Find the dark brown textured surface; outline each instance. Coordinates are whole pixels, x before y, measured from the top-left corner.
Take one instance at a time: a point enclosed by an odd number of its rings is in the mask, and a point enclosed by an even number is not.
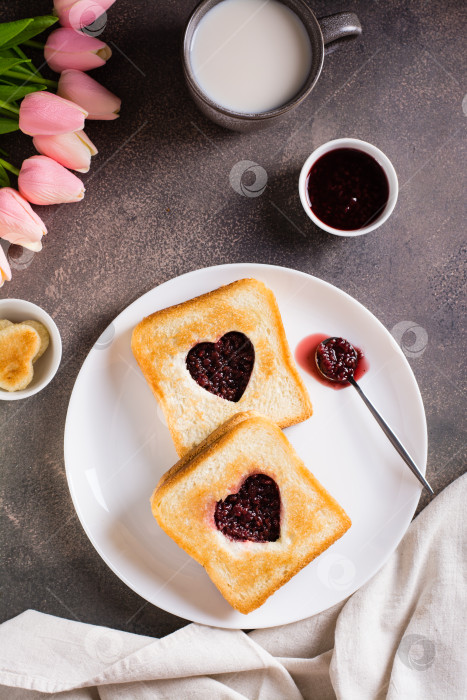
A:
[[[13,269],[13,281],[0,289],[0,297],[18,297],[33,301],[51,313],[62,334],[65,354],[57,377],[44,391],[24,402],[0,402],[1,450],[2,620],[29,608],[144,634],[163,636],[185,622],[146,603],[125,586],[103,563],[81,528],[68,492],[63,461],[63,432],[68,402],[76,375],[90,348],[114,316],[145,291],[174,276],[203,266],[232,262],[261,262],[297,268],[333,283],[363,302],[389,330],[411,320],[419,339],[408,329],[401,338],[424,399],[429,435],[428,478],[437,493],[465,470],[463,319],[465,314],[465,131],[467,113],[462,2],[453,0],[358,2],[317,0],[312,5],[318,16],[344,10],[356,10],[363,26],[362,39],[347,43],[326,57],[323,73],[311,97],[279,127],[254,135],[233,134],[210,124],[194,107],[183,84],[179,53],[183,26],[195,2],[182,1],[118,0],[110,10],[103,38],[115,52],[108,65],[92,74],[124,99],[121,119],[113,122],[88,122],[87,131],[100,150],[89,174],[82,176],[88,190],[82,203],[39,210],[50,230],[43,249],[24,270]],[[296,187],[301,165],[311,151],[326,140],[346,136],[366,139],[382,149],[394,163],[401,187],[395,213],[379,231],[355,239],[337,238],[315,229],[301,208]],[[232,166],[245,159],[266,169],[268,180],[264,192],[258,197],[241,196],[229,184]],[[0,1],[1,21],[48,12],[50,4],[42,0]],[[34,152],[29,138],[17,134],[2,138],[2,145],[17,163]],[[420,508],[428,502],[424,493]]]

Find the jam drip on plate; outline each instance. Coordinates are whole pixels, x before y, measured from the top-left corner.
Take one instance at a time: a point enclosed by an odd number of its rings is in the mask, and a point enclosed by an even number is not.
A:
[[[222,336],[216,343],[208,342],[199,343],[190,350],[186,358],[186,366],[193,379],[203,388],[221,398],[234,402],[238,402],[243,394],[249,381],[255,360],[255,353],[253,345],[246,335],[237,331],[231,331]]]
[[[214,518],[216,526],[224,535],[233,540],[239,541],[270,542],[276,541],[280,535],[280,495],[278,486],[272,478],[264,474],[254,474],[246,479],[237,493],[229,495],[223,500],[217,501]]]

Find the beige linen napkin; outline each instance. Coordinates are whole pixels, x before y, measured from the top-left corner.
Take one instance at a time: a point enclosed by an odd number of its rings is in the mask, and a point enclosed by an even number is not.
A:
[[[160,640],[56,618],[33,611],[26,612],[0,626],[0,700],[36,700],[51,692],[57,700],[161,700],[225,700],[318,700],[345,699],[464,700],[467,696],[467,546],[466,529],[467,475],[462,476],[437,497],[412,524],[399,547],[379,573],[348,600],[323,613],[291,625],[247,634],[192,624]]]

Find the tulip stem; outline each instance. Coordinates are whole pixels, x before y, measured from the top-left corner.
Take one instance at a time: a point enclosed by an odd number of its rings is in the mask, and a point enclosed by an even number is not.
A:
[[[8,71],[4,71],[3,75],[23,80],[27,82],[42,84],[52,87],[58,87],[58,82],[52,80],[48,80],[43,78],[36,78],[29,74],[26,78],[25,74],[17,72],[13,70]]]
[[[19,46],[15,46],[11,49],[21,58],[22,58],[27,61],[29,60],[25,53],[23,52]]]
[[[0,158],[0,165],[6,170],[12,173],[17,176],[19,175],[20,170],[6,161],[4,159]]]
[[[44,49],[45,44],[43,43],[32,40],[28,40],[21,43],[23,44],[21,45],[42,50]]]

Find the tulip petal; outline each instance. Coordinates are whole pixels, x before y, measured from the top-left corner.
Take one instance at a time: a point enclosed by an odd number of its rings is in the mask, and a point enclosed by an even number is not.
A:
[[[63,12],[70,9],[71,7],[78,0],[53,0],[54,10],[55,14],[59,15]]]
[[[120,117],[119,113],[114,113],[110,114],[88,114],[87,120],[100,120],[105,121],[114,120]]]
[[[88,70],[92,70],[102,66],[106,63],[101,57],[94,53],[58,53],[54,51],[49,51],[46,46],[44,50],[44,56],[51,70],[59,73],[63,70],[73,68],[87,71]]]
[[[115,0],[54,0],[54,9],[59,18],[60,24],[64,27],[71,27],[78,30],[93,23],[108,9],[112,6]]]
[[[98,151],[96,147],[83,130],[74,133],[82,140],[89,149],[91,153],[91,156],[97,155]]]
[[[14,244],[20,245],[36,252],[40,251],[42,247],[41,239],[47,232],[46,226],[40,218],[33,210],[28,202],[15,190],[8,187],[0,188],[0,237]]]
[[[104,15],[107,9],[112,5],[115,0],[77,0],[70,8],[60,15],[60,23],[64,26],[68,26],[78,31],[89,26],[92,32],[92,25],[96,23],[95,27],[99,32],[103,31],[107,17],[104,16],[99,24],[96,21]]]
[[[121,104],[121,100],[98,82],[82,71],[74,70],[64,70],[61,75],[59,81],[57,94],[79,105],[89,113],[87,118],[109,120],[117,118]]]
[[[64,11],[68,9],[68,10],[73,6],[80,3],[83,0],[54,0],[54,10],[57,15]],[[99,6],[105,11],[111,7],[114,4],[115,0],[91,0],[95,4]]]
[[[58,51],[69,52],[96,51],[105,47],[105,43],[94,37],[91,37],[83,33],[75,31],[69,28],[59,28],[51,32],[47,40],[46,44],[50,49]]]
[[[40,135],[51,135],[76,131],[83,128],[87,112],[78,105],[70,101],[46,91],[38,91],[25,96],[20,105],[19,122],[19,127],[22,132],[33,136]]]
[[[21,195],[29,201],[35,204],[42,205],[68,203],[80,201],[84,196],[85,189],[81,180],[61,165],[49,157],[42,156],[32,156],[24,161],[18,177],[18,184]]]
[[[44,56],[51,69],[58,72],[68,69],[87,70],[102,66],[111,55],[111,50],[106,44],[95,37],[88,36],[71,28],[64,28],[55,29],[49,36],[44,48]]]
[[[87,136],[84,131],[78,131],[69,133],[50,136],[36,136],[33,140],[33,144],[38,152],[53,159],[65,167],[83,173],[88,172],[90,167],[91,156],[97,154],[97,150],[93,143]]]
[[[10,281],[12,277],[11,273],[11,269],[5,254],[2,247],[0,245],[0,287],[4,285],[4,281]]]

